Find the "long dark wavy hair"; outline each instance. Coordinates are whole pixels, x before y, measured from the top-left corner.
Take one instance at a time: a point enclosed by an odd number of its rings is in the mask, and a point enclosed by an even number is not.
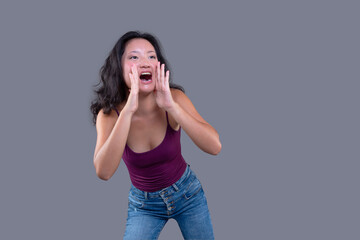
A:
[[[121,62],[122,56],[125,50],[126,44],[130,39],[139,38],[145,39],[151,43],[155,50],[158,60],[161,64],[165,63],[165,72],[170,69],[169,64],[162,53],[162,49],[160,43],[154,35],[147,33],[142,33],[138,31],[129,31],[122,36],[117,42],[106,59],[104,65],[100,69],[100,82],[94,86],[95,98],[91,103],[90,109],[93,115],[93,123],[96,124],[96,119],[100,110],[103,108],[104,114],[110,114],[111,110],[115,108],[119,104],[126,100],[127,96],[128,88],[123,77]],[[178,89],[184,92],[184,88],[179,85],[172,83],[170,74],[169,84],[171,89],[172,88]]]

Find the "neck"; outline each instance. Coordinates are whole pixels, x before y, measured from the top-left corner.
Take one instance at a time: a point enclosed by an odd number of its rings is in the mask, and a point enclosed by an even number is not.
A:
[[[138,108],[135,114],[139,116],[148,115],[157,111],[160,109],[157,104],[156,102],[155,95],[152,93],[144,95],[140,94],[139,95],[139,103]]]

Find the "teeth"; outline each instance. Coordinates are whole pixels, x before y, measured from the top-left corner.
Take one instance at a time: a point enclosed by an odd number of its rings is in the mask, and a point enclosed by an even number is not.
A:
[[[140,75],[151,75],[151,73],[147,72],[143,73]]]

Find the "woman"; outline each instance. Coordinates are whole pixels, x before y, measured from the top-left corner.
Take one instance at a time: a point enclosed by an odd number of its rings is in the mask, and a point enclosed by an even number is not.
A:
[[[111,52],[100,72],[101,78],[100,87],[96,91],[97,97],[91,106],[97,131],[97,138],[94,156],[94,164],[97,176],[101,179],[108,180],[115,173],[122,158],[127,166],[132,183],[129,195],[128,215],[124,239],[157,239],[166,222],[171,218],[175,219],[178,223],[185,239],[213,239],[213,230],[205,196],[199,180],[182,157],[180,143],[180,130],[183,129],[200,149],[210,154],[217,155],[221,149],[221,145],[217,131],[201,117],[181,87],[171,83],[169,70],[166,61],[161,52],[160,46],[155,37],[149,34],[130,31],[121,37]]]

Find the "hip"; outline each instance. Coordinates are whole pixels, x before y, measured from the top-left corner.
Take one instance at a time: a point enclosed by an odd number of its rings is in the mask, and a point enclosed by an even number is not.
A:
[[[201,183],[194,172],[191,170],[189,164],[185,171],[178,181],[170,186],[155,192],[146,192],[136,188],[132,185],[129,192],[129,210],[135,210],[135,212],[140,212],[149,213],[149,212],[166,216],[172,216],[180,213],[185,210],[199,206],[202,204],[206,204],[206,200]]]

